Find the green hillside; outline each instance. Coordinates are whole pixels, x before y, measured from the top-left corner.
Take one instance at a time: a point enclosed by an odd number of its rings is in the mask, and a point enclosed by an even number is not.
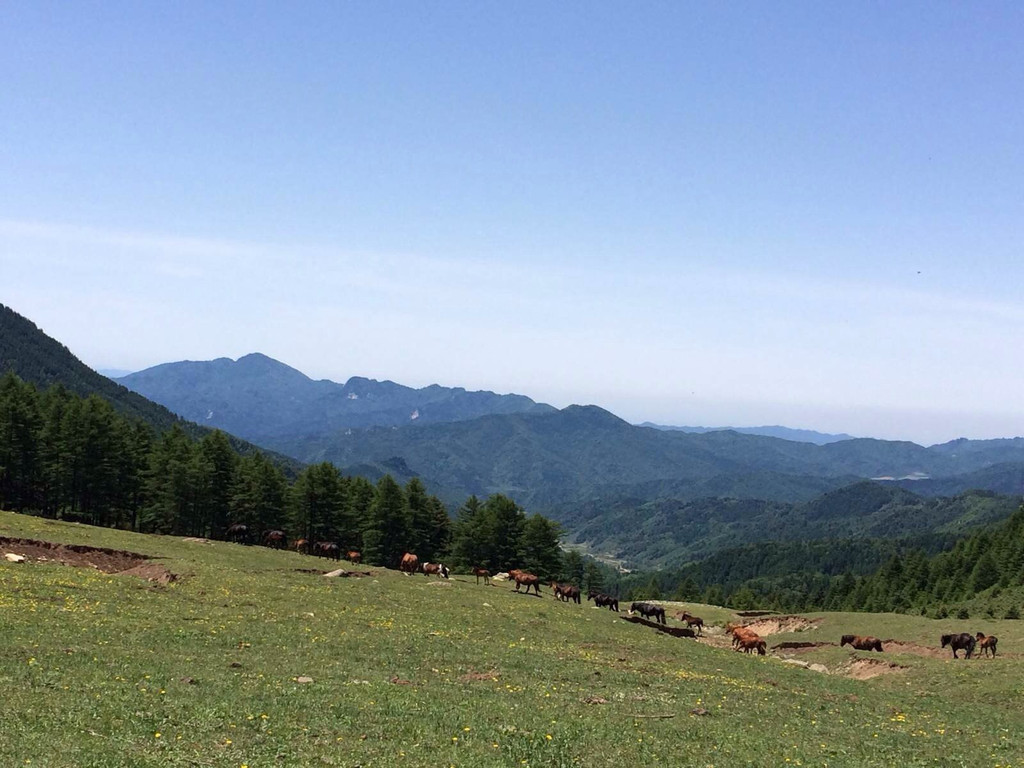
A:
[[[0,764],[49,768],[316,765],[396,767],[438,765],[478,768],[517,766],[586,766],[594,768],[652,765],[1009,766],[1021,766],[1020,649],[1024,638],[1021,622],[955,622],[892,615],[816,614],[788,623],[779,635],[762,628],[772,646],[781,640],[823,643],[795,662],[822,662],[832,675],[783,661],[790,652],[776,649],[764,658],[732,652],[718,627],[733,614],[714,607],[687,605],[710,622],[704,642],[674,638],[628,622],[603,609],[517,594],[506,584],[478,585],[465,576],[445,581],[376,569],[366,578],[323,578],[323,561],[295,553],[98,529],[0,513],[2,551],[18,550],[14,537],[98,546],[159,557],[127,576],[59,565],[56,558],[17,564],[0,559],[0,684]],[[929,656],[941,633],[963,629],[999,635],[1002,652],[997,658],[959,661]],[[907,644],[878,656],[832,646],[848,631],[902,639]],[[180,577],[167,585],[142,580],[163,567]]]

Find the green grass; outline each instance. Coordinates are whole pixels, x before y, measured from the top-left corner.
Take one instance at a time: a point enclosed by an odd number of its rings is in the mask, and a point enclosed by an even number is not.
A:
[[[941,659],[899,658],[906,672],[868,681],[848,680],[670,637],[619,620],[609,611],[514,594],[508,585],[478,586],[467,576],[443,584],[376,569],[374,579],[328,579],[296,571],[325,563],[292,553],[130,534],[0,513],[0,534],[127,549],[157,556],[183,579],[166,587],[85,569],[37,563],[0,567],[0,766],[546,766],[1024,766],[1019,736],[1024,731],[1019,658],[953,663]],[[956,629],[962,622],[861,614],[824,615],[820,628],[793,636],[834,641],[845,630],[934,643],[940,627]],[[1001,637],[1001,650],[1014,651],[1024,639],[1019,621],[966,623]],[[690,607],[706,620],[725,621],[729,613],[706,606]],[[851,654],[827,648],[815,652],[838,664]]]

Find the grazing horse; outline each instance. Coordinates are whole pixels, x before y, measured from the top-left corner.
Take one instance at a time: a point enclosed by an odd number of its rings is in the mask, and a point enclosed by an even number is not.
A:
[[[688,627],[697,627],[696,633],[699,635],[703,634],[702,630],[704,623],[700,617],[694,616],[685,611],[679,616],[679,620],[686,623]]]
[[[978,632],[976,638],[984,656],[989,654],[994,658],[996,654],[996,647],[998,642],[998,638],[994,636],[987,636],[980,632]]]
[[[554,597],[564,602],[573,601],[579,605],[581,601],[580,592],[579,588],[571,584],[561,584],[555,581],[551,581],[550,585],[554,593]]]
[[[444,564],[438,563],[432,563],[424,562],[422,566],[422,571],[426,576],[435,575],[448,579],[450,571]]]
[[[592,599],[597,607],[608,607],[610,611],[619,612],[619,606],[618,599],[608,595],[591,590],[589,590],[587,596],[588,601]]]
[[[734,648],[740,648],[742,642],[746,641],[759,639],[759,636],[752,630],[741,624],[726,624],[726,630],[733,636],[732,644]]]
[[[953,658],[958,658],[957,654],[957,650],[964,650],[966,659],[970,659],[975,649],[976,643],[976,639],[968,633],[961,633],[957,634],[947,634],[941,636],[941,647],[944,648],[948,645],[952,648]]]
[[[294,542],[293,547],[297,553],[305,554],[309,554],[310,544],[308,540],[304,538],[300,538]]]
[[[346,559],[353,564],[357,564],[361,563],[361,552],[353,550],[346,553]]]
[[[402,555],[399,566],[399,570],[409,575],[413,574],[419,570],[419,560],[417,555],[407,552]]]
[[[843,635],[841,639],[840,648],[848,644],[857,650],[883,652],[883,647],[880,639],[870,636],[858,636],[852,635]]]
[[[667,624],[665,608],[649,602],[633,602],[630,607],[629,612],[631,614],[638,612],[645,617],[649,617],[654,616],[657,622],[663,624]]]
[[[482,577],[485,584],[490,584],[490,571],[481,567],[472,567],[472,573],[476,578],[476,583],[479,584]]]
[[[249,537],[249,529],[247,525],[241,524],[233,524],[226,529],[225,533],[227,540],[237,543],[244,544],[248,543]]]
[[[755,634],[739,640],[737,649],[749,654],[754,652],[762,656],[766,655],[766,641]]]
[[[320,556],[329,559],[340,560],[340,548],[338,544],[334,542],[323,541],[317,543],[315,546],[315,553]]]
[[[263,541],[264,545],[276,549],[283,549],[287,547],[287,537],[283,530],[269,530],[264,534]]]
[[[539,587],[540,583],[540,578],[529,572],[518,569],[513,569],[509,571],[509,575],[516,583],[515,591],[519,592],[521,586],[525,586],[525,593],[529,594],[530,589],[533,588],[538,596],[540,595]]]

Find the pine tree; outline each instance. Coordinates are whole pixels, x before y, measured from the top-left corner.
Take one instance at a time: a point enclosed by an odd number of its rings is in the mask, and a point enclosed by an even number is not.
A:
[[[409,513],[403,491],[390,475],[385,475],[377,483],[375,497],[369,511],[367,527],[363,531],[363,560],[374,565],[381,565],[393,568],[397,567],[403,554],[409,550],[409,545],[412,538],[410,528]]]

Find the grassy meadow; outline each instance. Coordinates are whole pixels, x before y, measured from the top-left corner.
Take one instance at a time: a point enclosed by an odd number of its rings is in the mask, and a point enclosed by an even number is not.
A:
[[[516,594],[508,584],[478,585],[466,575],[444,582],[372,568],[373,577],[328,579],[303,569],[329,570],[329,563],[295,553],[121,532],[0,513],[0,535],[114,548],[151,555],[181,578],[168,586],[51,563],[0,564],[0,766],[56,767],[197,766],[260,768],[267,766],[761,766],[1024,766],[1024,622],[938,620],[895,615],[808,614],[815,627],[768,637],[769,645],[785,640],[835,642],[846,632],[897,638],[935,648],[943,631],[979,630],[1000,636],[1000,657],[959,662],[909,653],[883,654],[901,669],[866,680],[851,679],[660,634],[595,608]],[[798,654],[838,673],[866,654],[824,645]],[[689,606],[708,621],[723,623],[731,612],[707,606]]]

